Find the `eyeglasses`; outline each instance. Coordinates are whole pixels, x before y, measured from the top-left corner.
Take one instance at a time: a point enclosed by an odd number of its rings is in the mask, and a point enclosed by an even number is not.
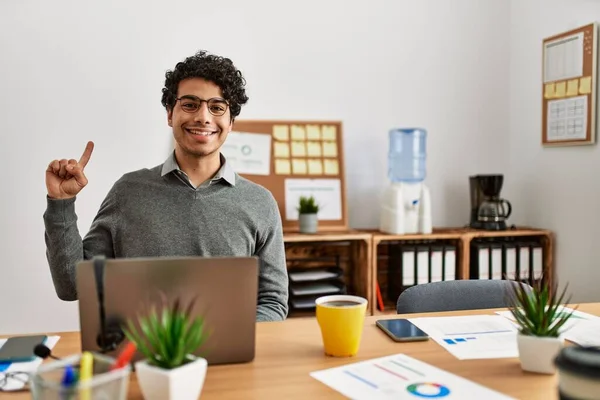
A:
[[[181,107],[184,112],[191,113],[195,113],[201,108],[202,102],[206,102],[208,107],[209,112],[213,115],[218,116],[224,115],[228,108],[228,103],[225,99],[221,98],[212,98],[207,100],[201,99],[195,96],[190,95],[186,95],[176,99],[176,101],[180,101]]]
[[[0,392],[4,390],[14,390],[14,387],[20,387],[29,382],[29,377],[30,377],[29,373],[25,372],[17,371],[12,372],[6,372],[0,373]]]

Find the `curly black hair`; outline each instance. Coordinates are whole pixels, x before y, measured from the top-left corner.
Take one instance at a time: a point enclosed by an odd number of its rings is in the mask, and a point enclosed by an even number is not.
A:
[[[167,71],[165,75],[165,86],[162,90],[162,104],[167,110],[171,109],[175,106],[179,84],[182,80],[190,78],[202,78],[212,82],[219,86],[223,92],[223,96],[229,103],[232,120],[240,114],[241,108],[249,99],[245,92],[245,87],[246,82],[241,72],[234,65],[230,59],[211,54],[201,49],[194,55],[186,58],[184,61],[178,63],[173,71]]]

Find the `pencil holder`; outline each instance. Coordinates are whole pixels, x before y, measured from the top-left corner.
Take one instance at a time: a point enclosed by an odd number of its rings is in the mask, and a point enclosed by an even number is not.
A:
[[[80,381],[68,386],[63,385],[63,378],[69,365],[78,376],[81,358],[81,354],[73,355],[41,366],[31,375],[30,384],[33,399],[40,400],[74,400],[127,399],[129,380],[131,369],[130,365],[110,371],[110,367],[115,360],[109,357],[92,352],[93,360],[93,374],[89,380]]]

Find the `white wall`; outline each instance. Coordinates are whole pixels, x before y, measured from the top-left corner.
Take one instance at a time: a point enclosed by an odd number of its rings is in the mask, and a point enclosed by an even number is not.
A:
[[[428,183],[432,191],[434,225],[458,225],[469,222],[468,174],[506,171],[508,158],[509,3],[502,0],[442,0],[350,2],[346,0],[288,2],[233,0],[221,3],[205,1],[136,1],[106,0],[101,2],[24,0],[0,3],[0,148],[3,170],[0,216],[2,261],[0,265],[0,333],[78,330],[77,302],[65,303],[56,298],[45,257],[42,215],[45,208],[44,169],[53,158],[79,158],[87,140],[95,140],[96,149],[86,170],[90,183],[76,200],[80,231],[85,234],[101,202],[112,183],[127,171],[160,164],[170,150],[170,134],[160,100],[165,70],[173,68],[176,62],[202,48],[230,57],[246,75],[250,101],[239,118],[343,120],[350,219],[353,228],[375,227],[378,223],[378,194],[386,182],[387,130],[400,126],[423,126],[429,130]]]
[[[518,220],[525,224],[548,228],[556,233],[556,262],[557,275],[561,285],[568,283],[574,301],[600,301],[598,255],[600,232],[600,216],[598,207],[600,195],[600,180],[597,175],[600,168],[600,150],[597,146],[542,148],[541,141],[542,39],[595,21],[600,21],[600,2],[589,0],[515,0],[511,2],[510,25],[510,171],[510,180],[513,184],[506,195],[512,200]]]

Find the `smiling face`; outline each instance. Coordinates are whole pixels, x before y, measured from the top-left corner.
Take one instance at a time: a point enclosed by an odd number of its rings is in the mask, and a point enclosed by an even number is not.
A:
[[[223,99],[222,91],[220,87],[212,82],[199,78],[190,78],[180,82],[178,87],[177,100],[173,108],[167,112],[169,126],[171,126],[176,144],[175,149],[177,154],[184,157],[200,158],[209,157],[218,157],[220,148],[225,141],[232,127],[232,122],[229,108]]]

